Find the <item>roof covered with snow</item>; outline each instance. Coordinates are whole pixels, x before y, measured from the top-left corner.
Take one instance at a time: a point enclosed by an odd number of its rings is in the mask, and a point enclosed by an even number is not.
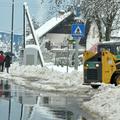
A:
[[[56,26],[60,23],[65,19],[71,15],[72,13],[73,12],[68,12],[66,13],[62,14],[64,15],[59,15],[55,17],[52,18],[48,21],[35,31],[35,33],[37,37],[38,38],[42,37],[44,35]],[[25,40],[29,40],[32,39],[32,35],[31,34],[25,38],[27,39]]]

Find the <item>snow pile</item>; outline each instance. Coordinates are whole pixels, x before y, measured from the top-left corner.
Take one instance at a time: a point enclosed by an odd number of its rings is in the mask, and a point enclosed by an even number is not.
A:
[[[23,66],[25,65],[20,66],[19,64],[15,63],[16,64],[12,64],[12,66],[10,68],[10,73],[11,77],[9,75],[9,79],[10,78],[14,79],[14,82],[18,84],[37,89],[48,90],[59,90],[63,91],[68,90],[76,90],[82,85],[83,79],[83,73],[80,71],[76,71],[70,68],[69,69],[69,73],[66,72],[66,67],[59,67],[55,66],[52,64],[50,64],[45,67],[41,68],[41,66]],[[82,65],[79,69],[80,70],[82,69]],[[8,78],[8,76],[6,77]]]
[[[116,87],[113,85],[104,85],[102,86],[101,86],[99,90],[100,90],[98,93],[93,96],[91,101],[86,102],[82,105],[87,109],[89,109],[87,110],[92,112],[90,113],[94,113],[98,115],[98,116],[102,116],[100,117],[105,119],[103,120],[119,120],[120,118],[120,112],[119,114],[120,110],[120,86]]]
[[[66,67],[60,67],[55,66],[51,63],[52,64],[47,64],[46,67],[41,68],[41,66],[20,66],[17,64],[12,64],[10,68],[10,74],[8,74],[5,72],[0,74],[1,77],[12,79],[15,83],[28,87],[32,89],[42,90],[53,91],[59,91],[66,92],[66,91],[70,93],[76,91],[81,91],[83,87],[86,89],[85,86],[82,85],[83,79],[83,75],[82,68],[84,66],[79,66],[79,70],[77,71],[76,71],[72,68],[73,69],[69,68],[69,73],[66,72]],[[120,86],[108,85],[103,84],[98,90],[92,91],[96,93],[95,94],[91,99],[92,100],[83,103],[83,106],[86,110],[86,112],[90,111],[91,115],[95,114],[101,118],[101,120],[119,120],[120,116],[119,111],[120,113]]]

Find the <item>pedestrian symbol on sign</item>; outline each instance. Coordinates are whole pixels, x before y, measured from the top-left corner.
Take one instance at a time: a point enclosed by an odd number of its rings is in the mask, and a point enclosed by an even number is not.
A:
[[[79,26],[78,26],[75,31],[75,34],[82,34],[81,30],[80,30]]]
[[[76,38],[77,36],[77,38],[81,37],[81,38],[85,36],[85,24],[72,24],[72,25],[71,29],[72,27],[71,31],[72,37]]]

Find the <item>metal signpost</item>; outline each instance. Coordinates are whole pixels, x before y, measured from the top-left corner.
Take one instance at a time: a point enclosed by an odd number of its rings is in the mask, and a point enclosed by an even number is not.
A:
[[[79,40],[81,40],[81,38],[85,36],[85,24],[79,24],[81,23],[77,24],[79,23],[75,24],[72,24],[72,28],[71,31],[72,37],[76,40],[75,49],[75,69],[78,70],[78,63],[79,65],[78,58],[78,50]]]

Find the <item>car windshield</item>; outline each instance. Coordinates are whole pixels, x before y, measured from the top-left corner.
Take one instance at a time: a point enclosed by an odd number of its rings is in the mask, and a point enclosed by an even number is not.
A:
[[[102,52],[103,50],[107,50],[111,52],[113,52],[111,48],[111,46],[107,46],[103,45],[105,46],[101,45],[99,46],[98,47],[98,52]]]
[[[118,55],[120,54],[120,46],[117,46],[116,49],[117,56]]]

